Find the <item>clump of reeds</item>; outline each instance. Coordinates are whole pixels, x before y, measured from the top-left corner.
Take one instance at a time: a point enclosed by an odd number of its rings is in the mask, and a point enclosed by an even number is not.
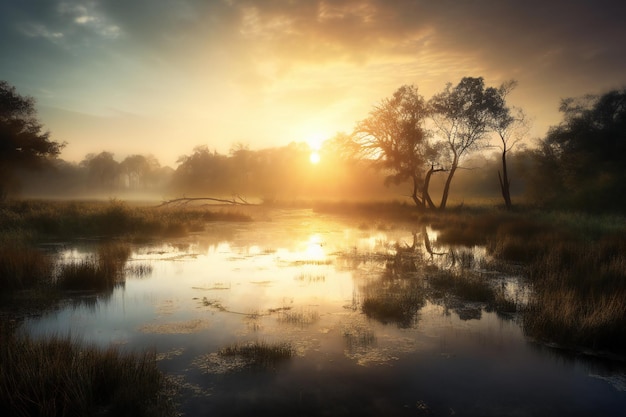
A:
[[[578,241],[561,243],[550,248],[530,266],[534,292],[524,316],[524,330],[531,336],[545,340],[550,340],[569,345],[580,345],[600,349],[617,350],[623,353],[626,348],[626,271],[626,239],[620,236],[610,236],[595,242]]]
[[[287,323],[302,326],[310,325],[316,322],[319,318],[319,313],[316,311],[303,309],[296,311],[289,309],[283,309],[280,313],[278,319],[282,323]]]
[[[121,243],[110,243],[99,246],[96,256],[81,260],[61,265],[57,277],[57,285],[60,289],[67,290],[109,290],[113,288],[124,279],[124,266],[130,254],[130,249],[128,245]]]
[[[52,259],[42,252],[34,248],[15,246],[10,247],[6,246],[0,246],[0,293],[31,288],[38,285],[50,282],[54,269]]]
[[[122,353],[117,348],[100,349],[82,344],[67,337],[53,337],[43,340],[35,340],[21,335],[7,337],[0,346],[0,408],[12,416],[74,416],[100,415],[123,416],[175,416],[175,409],[168,392],[170,388],[163,374],[157,369],[155,352],[138,354]]]
[[[456,272],[448,270],[441,270],[430,275],[428,281],[431,288],[439,295],[451,294],[465,301],[470,301],[490,303],[495,300],[495,294],[491,285],[479,275],[470,271],[466,271]]]
[[[361,309],[364,314],[379,321],[384,324],[395,323],[398,327],[405,328],[410,327],[414,323],[417,312],[425,305],[425,292],[419,281],[411,279],[403,279],[391,274],[378,281],[371,283],[363,289],[363,297],[361,305]]]
[[[114,199],[107,202],[71,202],[26,200],[10,201],[2,205],[0,216],[0,238],[5,235],[12,237],[19,236],[26,241],[42,237],[57,237],[65,238],[89,236],[104,236],[108,237],[121,236],[145,236],[149,237],[178,236],[194,231],[202,230],[205,223],[213,221],[250,221],[251,217],[238,212],[222,210],[213,212],[205,207],[154,207],[133,205]]]
[[[295,354],[295,350],[289,343],[285,342],[272,343],[261,341],[253,341],[255,342],[236,343],[219,350],[218,355],[225,357],[237,357],[243,359],[248,365],[255,366],[270,366],[291,358]]]

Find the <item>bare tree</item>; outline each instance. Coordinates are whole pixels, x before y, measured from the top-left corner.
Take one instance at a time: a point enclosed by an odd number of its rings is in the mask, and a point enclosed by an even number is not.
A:
[[[517,81],[511,80],[502,84],[498,90],[500,103],[496,107],[493,112],[490,124],[492,129],[496,134],[500,140],[498,147],[501,152],[502,171],[498,170],[498,175],[501,191],[507,211],[511,209],[512,205],[510,190],[510,181],[507,164],[507,154],[514,149],[527,134],[530,128],[530,123],[522,108],[510,107],[506,105],[506,97],[517,85]]]

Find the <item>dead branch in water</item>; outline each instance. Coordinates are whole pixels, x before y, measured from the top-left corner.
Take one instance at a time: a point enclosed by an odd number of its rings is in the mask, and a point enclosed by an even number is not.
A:
[[[210,197],[183,197],[164,201],[156,207],[175,206],[184,206],[190,203],[200,201],[207,201],[220,203],[234,205],[241,205],[252,206],[257,204],[250,203],[244,198],[238,195],[230,199],[225,199]]]

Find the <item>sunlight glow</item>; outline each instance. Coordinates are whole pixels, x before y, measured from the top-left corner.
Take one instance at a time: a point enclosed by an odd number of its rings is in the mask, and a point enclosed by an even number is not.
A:
[[[318,152],[317,151],[313,151],[310,155],[309,159],[312,164],[318,164],[320,161],[320,156]]]

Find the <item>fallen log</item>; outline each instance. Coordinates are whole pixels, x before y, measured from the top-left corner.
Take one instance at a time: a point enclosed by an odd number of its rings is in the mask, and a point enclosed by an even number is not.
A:
[[[188,204],[192,202],[204,201],[208,201],[220,203],[224,204],[237,205],[253,206],[258,204],[250,203],[247,200],[240,196],[236,196],[231,199],[226,199],[211,197],[183,197],[164,201],[156,207],[161,207],[173,205],[176,206],[183,206]]]

